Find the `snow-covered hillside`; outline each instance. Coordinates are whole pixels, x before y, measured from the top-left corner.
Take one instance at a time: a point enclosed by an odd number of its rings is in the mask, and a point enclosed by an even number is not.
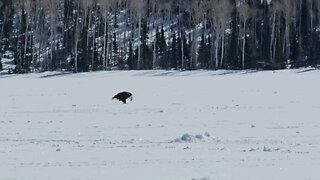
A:
[[[318,96],[320,89],[319,85],[320,71],[312,69],[302,69],[298,70],[270,71],[263,72],[249,71],[195,71],[191,72],[159,71],[104,72],[73,74],[51,72],[47,73],[18,75],[0,75],[0,179],[55,180],[103,180],[107,179],[114,180],[318,180],[320,176],[320,139],[319,122],[320,102]],[[134,93],[134,100],[126,104],[111,100],[112,96],[123,89]]]

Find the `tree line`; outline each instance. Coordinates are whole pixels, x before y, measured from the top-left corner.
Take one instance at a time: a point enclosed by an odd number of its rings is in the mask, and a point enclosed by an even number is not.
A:
[[[15,65],[14,72],[21,73],[60,70],[68,70],[77,72],[120,69],[120,70],[167,69],[193,70],[200,69],[278,69],[311,66],[318,66],[320,62],[320,0],[171,0],[1,0],[0,10],[0,55],[5,56],[11,54]]]

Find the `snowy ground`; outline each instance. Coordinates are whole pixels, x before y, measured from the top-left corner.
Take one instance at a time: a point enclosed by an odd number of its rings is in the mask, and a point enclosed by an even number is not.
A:
[[[320,123],[319,119],[320,105],[319,97],[320,89],[320,71],[310,69],[259,72],[219,71],[173,72],[161,71],[104,72],[76,74],[47,73],[20,75],[0,75],[0,180],[6,180],[132,180],[320,180]],[[111,100],[112,96],[123,89],[134,93],[134,100],[127,105]]]

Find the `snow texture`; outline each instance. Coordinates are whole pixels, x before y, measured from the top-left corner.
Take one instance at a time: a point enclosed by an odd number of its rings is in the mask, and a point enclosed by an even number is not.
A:
[[[318,98],[320,90],[319,82],[320,71],[315,69],[301,69],[297,70],[269,71],[262,72],[254,71],[138,71],[123,72],[119,71],[74,74],[70,73],[50,72],[35,74],[13,75],[0,75],[0,180],[100,180],[104,179],[119,180],[297,180],[320,180],[320,140],[319,121],[320,103]],[[134,100],[126,104],[111,100],[112,96],[123,90],[133,92]]]

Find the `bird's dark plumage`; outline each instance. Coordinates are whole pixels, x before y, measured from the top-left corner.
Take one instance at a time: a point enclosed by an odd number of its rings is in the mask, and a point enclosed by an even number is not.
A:
[[[125,104],[126,104],[126,100],[129,98],[132,102],[133,96],[132,98],[132,93],[124,91],[125,92],[121,92],[115,95],[112,99],[116,99],[123,102]]]

